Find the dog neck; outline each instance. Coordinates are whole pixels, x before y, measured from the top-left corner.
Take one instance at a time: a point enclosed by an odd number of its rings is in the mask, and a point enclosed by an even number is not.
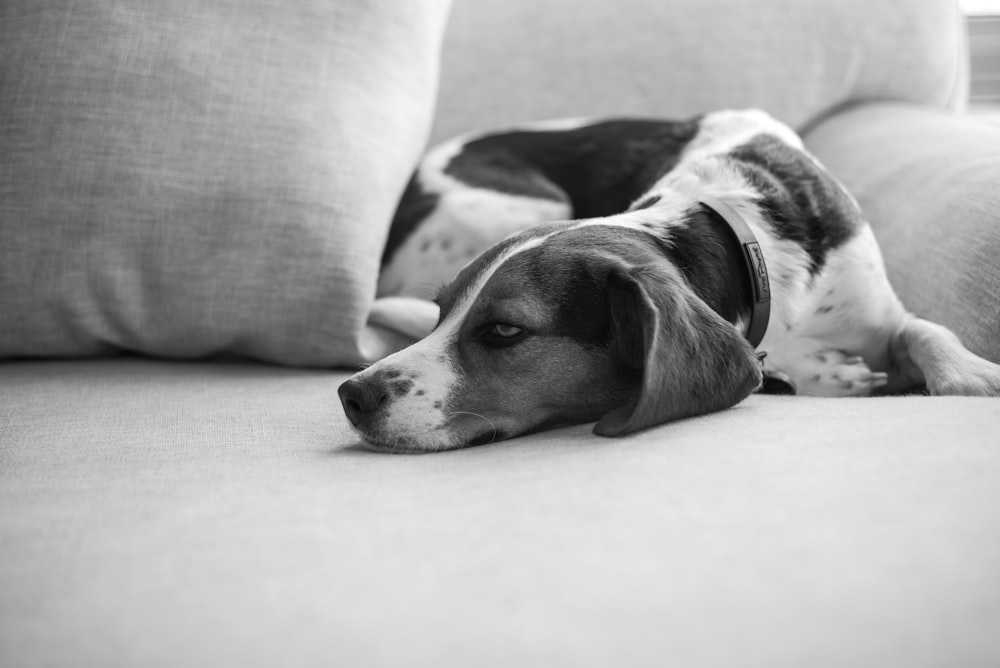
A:
[[[688,211],[684,224],[670,226],[668,234],[660,245],[664,253],[680,270],[696,295],[723,318],[742,330],[752,346],[758,345],[763,337],[769,316],[769,290],[766,270],[755,239],[752,232],[737,212],[720,201],[705,198]]]

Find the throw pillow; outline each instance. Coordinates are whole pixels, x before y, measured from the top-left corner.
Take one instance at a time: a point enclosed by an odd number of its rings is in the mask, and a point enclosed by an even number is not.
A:
[[[78,356],[130,351],[180,359],[227,353],[293,365],[349,365],[377,358],[400,344],[392,335],[364,324],[374,296],[381,251],[395,203],[426,140],[436,89],[440,43],[449,0],[224,1],[101,0],[87,3],[16,0],[0,5],[0,333],[0,357]]]

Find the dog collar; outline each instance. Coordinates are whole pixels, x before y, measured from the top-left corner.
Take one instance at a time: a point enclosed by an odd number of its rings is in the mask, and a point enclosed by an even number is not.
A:
[[[741,247],[745,268],[752,287],[752,304],[746,337],[752,347],[756,348],[763,339],[768,325],[770,314],[770,288],[768,274],[762,252],[754,234],[750,227],[734,209],[723,201],[710,197],[702,197],[701,203],[723,220],[734,233]]]

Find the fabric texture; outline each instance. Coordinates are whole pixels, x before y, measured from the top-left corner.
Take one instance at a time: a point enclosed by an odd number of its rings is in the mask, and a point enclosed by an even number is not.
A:
[[[953,108],[964,104],[968,83],[963,19],[955,0],[841,0],[770,0],[764,3],[741,0],[698,0],[663,2],[644,0],[469,0],[455,4],[445,43],[440,102],[433,134],[437,141],[465,131],[501,127],[529,120],[585,116],[632,115],[681,118],[720,108],[762,107],[798,130],[846,103],[875,99],[897,99]]]
[[[754,396],[736,408],[617,439],[597,438],[585,425],[450,453],[416,456],[379,455],[360,450],[337,404],[336,388],[346,375],[249,365],[190,364],[123,360],[6,364],[0,377],[0,663],[9,668],[44,665],[177,667],[184,666],[744,666],[750,668],[988,666],[1000,656],[1000,450],[996,446],[1000,401],[962,398],[816,399]]]
[[[281,2],[276,0],[36,2],[25,0],[0,4],[0,308],[0,357],[95,355],[121,349],[180,358],[226,353],[291,364],[351,364],[379,357],[397,344],[364,326],[376,285],[379,257],[394,206],[427,136],[436,87],[440,44],[448,0],[415,3],[404,0]]]
[[[1000,401],[958,398],[819,399],[753,396],[734,409],[658,427],[623,439],[596,438],[587,424],[451,453],[393,457],[360,450],[335,393],[346,374],[240,363],[173,363],[127,359],[0,363],[0,666],[189,667],[194,666],[661,666],[769,668],[995,666],[1000,658],[1000,449]],[[387,215],[416,153],[433,86],[433,44],[444,8],[427,2],[95,2],[0,2],[0,342],[4,354],[76,354],[131,347],[184,356],[225,349],[283,361],[360,359],[390,345],[383,333],[363,327]],[[949,324],[987,355],[996,255],[978,256],[976,241],[995,247],[993,135],[960,119],[907,107],[864,107],[819,121],[848,99],[898,99],[939,108],[961,106],[965,76],[957,8],[946,0],[688,1],[462,0],[450,28],[437,136],[535,118],[615,113],[682,115],[720,106],[762,105],[797,126],[816,125],[806,138],[832,170],[858,192],[880,237],[896,287],[910,306]]]
[[[972,351],[1000,363],[1000,190],[1000,128],[977,119],[910,105],[866,105],[835,115],[806,136],[807,145],[858,199],[878,238],[893,286],[907,307],[919,315],[950,327]]]

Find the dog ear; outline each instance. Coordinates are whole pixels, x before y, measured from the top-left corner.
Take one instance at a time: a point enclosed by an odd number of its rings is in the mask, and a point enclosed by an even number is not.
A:
[[[620,365],[642,373],[641,389],[637,400],[607,413],[595,426],[594,433],[605,436],[620,436],[673,420],[720,410],[735,405],[761,385],[762,367],[754,350],[731,323],[727,322],[694,293],[672,265],[614,268],[607,279],[612,323],[612,354]]]

